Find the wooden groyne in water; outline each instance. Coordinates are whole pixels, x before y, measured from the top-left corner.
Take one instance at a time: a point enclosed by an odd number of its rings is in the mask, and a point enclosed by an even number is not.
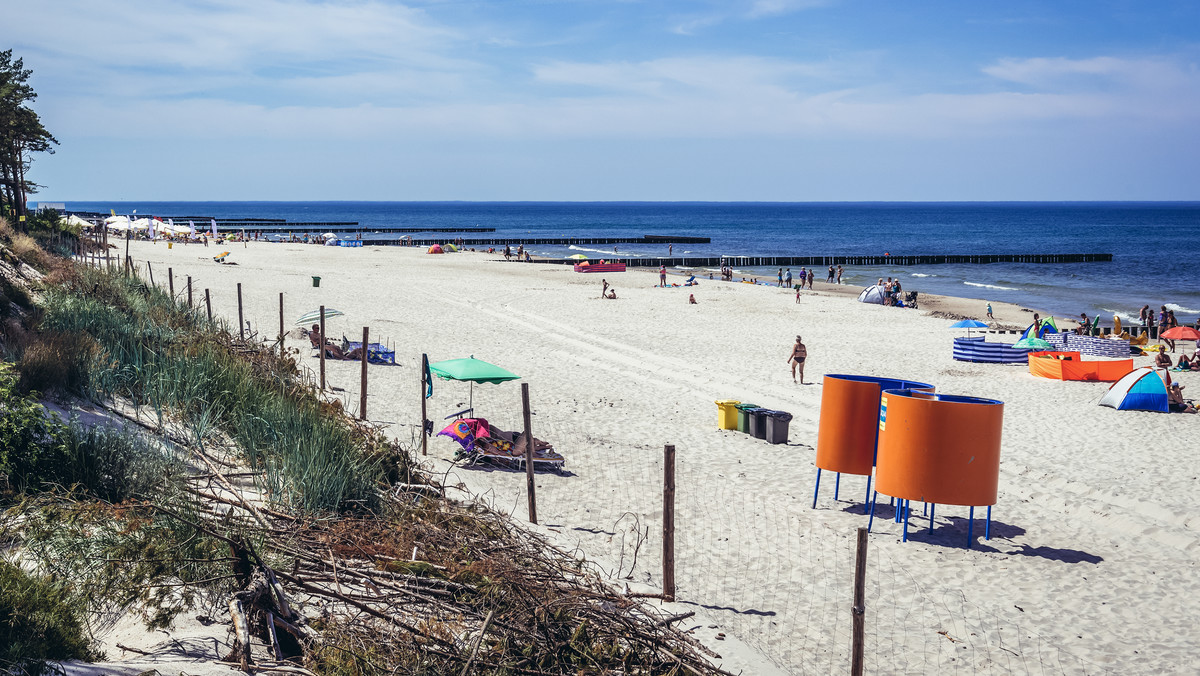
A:
[[[460,246],[471,247],[504,246],[557,245],[561,246],[578,245],[650,244],[658,246],[681,243],[712,243],[709,237],[696,237],[676,238],[668,240],[656,238],[652,235],[642,237],[611,237],[589,238],[568,237],[546,238],[515,238],[507,237],[485,238],[463,238]],[[446,239],[373,239],[365,242],[371,245],[397,245],[428,246],[447,243]],[[598,254],[597,258],[605,254]]]
[[[1003,263],[1059,264],[1076,263],[1112,262],[1112,253],[1068,253],[1064,254],[1004,254],[970,255],[943,254],[935,255],[841,256],[762,256],[684,257],[648,257],[630,258],[612,257],[613,261],[621,261],[632,267],[657,267],[663,265],[670,267],[718,267],[725,265],[736,268],[743,267],[787,267],[812,266],[824,268],[830,265],[857,266],[907,266],[949,264],[980,264]],[[541,259],[535,262],[557,264],[574,264],[580,261],[568,259]]]

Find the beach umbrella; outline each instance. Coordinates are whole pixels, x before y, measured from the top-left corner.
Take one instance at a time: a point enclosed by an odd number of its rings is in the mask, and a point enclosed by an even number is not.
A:
[[[1188,326],[1177,326],[1171,328],[1160,334],[1162,338],[1173,340],[1200,340],[1200,331]]]
[[[337,239],[337,235],[335,233],[331,232],[327,232],[321,236],[325,239]]]
[[[570,259],[583,260],[587,260],[589,256],[582,254],[574,254],[567,257]]]
[[[299,317],[294,324],[299,325],[308,325],[314,323],[319,323],[320,319],[320,308],[306,313]],[[328,319],[333,317],[344,316],[343,312],[338,310],[326,307],[325,310],[325,318]]]
[[[967,333],[969,337],[972,328],[988,328],[987,324],[981,321],[973,319],[963,319],[951,325],[951,328],[967,328]]]
[[[1047,341],[1039,338],[1031,337],[1026,337],[1016,342],[1012,347],[1015,349],[1024,349],[1034,351],[1049,350],[1053,350],[1053,345]]]
[[[471,383],[469,404],[473,407],[473,384],[478,382],[496,384],[521,378],[519,376],[503,368],[485,361],[476,359],[472,356],[468,358],[451,359],[430,364],[429,369],[431,373],[445,380],[467,381]]]

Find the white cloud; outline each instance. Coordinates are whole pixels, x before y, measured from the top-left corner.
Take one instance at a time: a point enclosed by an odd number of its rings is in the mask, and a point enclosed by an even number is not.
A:
[[[831,0],[754,0],[746,16],[756,18],[774,16],[831,5]]]

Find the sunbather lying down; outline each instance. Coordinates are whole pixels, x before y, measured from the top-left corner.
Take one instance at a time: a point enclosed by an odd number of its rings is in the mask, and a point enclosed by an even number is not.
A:
[[[342,360],[360,360],[362,357],[362,347],[343,352],[342,348],[327,339],[322,340],[319,324],[314,324],[309,331],[310,343],[314,349],[320,349],[323,343],[326,358]]]

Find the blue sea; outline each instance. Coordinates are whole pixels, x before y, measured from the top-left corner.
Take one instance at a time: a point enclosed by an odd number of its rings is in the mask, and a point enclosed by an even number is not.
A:
[[[66,202],[68,210],[160,216],[209,216],[217,218],[281,218],[291,221],[359,221],[366,239],[395,239],[398,234],[371,234],[376,227],[448,228],[492,227],[496,233],[463,233],[462,237],[639,237],[643,235],[690,235],[711,237],[711,244],[676,244],[673,256],[784,256],[1031,253],[1113,253],[1113,262],[1058,265],[1015,264],[848,267],[843,282],[861,286],[881,277],[899,277],[905,289],[1016,304],[1062,316],[1121,314],[1126,321],[1144,304],[1173,308],[1181,322],[1197,321],[1200,310],[1200,202],[926,203],[738,203],[382,202],[263,202]],[[613,258],[611,246],[532,246],[532,254],[561,258],[576,253]],[[618,245],[618,257],[667,256],[666,245]],[[774,279],[776,269],[747,268],[734,274]],[[413,237],[454,239],[455,233],[420,234]]]

